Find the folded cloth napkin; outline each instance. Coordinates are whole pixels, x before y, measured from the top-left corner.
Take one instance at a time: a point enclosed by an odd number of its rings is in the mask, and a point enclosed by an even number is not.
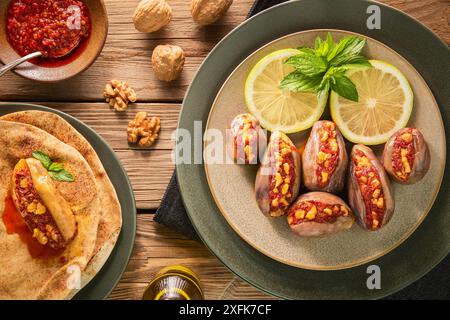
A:
[[[176,170],[174,172],[162,200],[161,204],[156,213],[154,219],[157,222],[167,226],[177,231],[187,237],[192,239],[199,240],[198,236],[188,217],[187,213],[184,207],[177,181]]]
[[[404,289],[386,298],[390,300],[393,299],[450,299],[450,255],[446,259],[423,278]],[[192,225],[188,217],[182,201],[175,172],[174,172],[160,206],[156,213],[154,220],[169,227],[190,238],[200,240]],[[248,16],[250,17],[257,13],[274,5],[287,1],[288,0],[256,0]]]

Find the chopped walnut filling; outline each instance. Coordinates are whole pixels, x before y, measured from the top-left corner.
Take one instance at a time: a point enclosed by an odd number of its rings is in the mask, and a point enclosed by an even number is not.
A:
[[[275,167],[275,172],[270,178],[271,182],[269,196],[271,201],[270,206],[270,214],[273,216],[282,216],[289,205],[292,198],[292,193],[296,172],[295,174],[293,152],[297,152],[295,148],[282,139],[278,139],[278,150],[271,150],[270,160],[271,164],[271,167]]]
[[[407,181],[410,175],[414,162],[415,153],[415,149],[413,140],[412,129],[409,129],[408,131],[400,135],[395,138],[393,151],[392,158],[392,163],[394,170],[395,174],[403,181]]]
[[[340,216],[345,216],[345,217],[349,215],[349,209],[345,205],[337,204],[325,204],[321,202],[317,201],[303,201],[296,204],[289,209],[288,217],[288,221],[289,225],[295,225],[304,222],[332,223]]]
[[[353,160],[354,162],[354,173],[357,179],[359,186],[366,208],[366,220],[365,222],[367,227],[373,230],[379,229],[383,220],[385,212],[384,194],[381,183],[380,177],[376,169],[371,162],[363,152],[357,150],[357,153]]]
[[[327,186],[331,176],[334,172],[336,168],[338,160],[339,150],[338,144],[336,138],[336,125],[332,122],[324,122],[323,126],[319,130],[320,144],[320,150],[318,153],[316,161],[318,165],[316,171],[321,187]]]

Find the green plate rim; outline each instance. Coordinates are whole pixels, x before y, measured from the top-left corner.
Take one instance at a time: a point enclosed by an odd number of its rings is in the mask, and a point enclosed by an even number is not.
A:
[[[98,140],[95,143],[103,146],[108,154],[101,154],[96,150],[97,153],[108,175],[116,190],[122,210],[122,228],[115,246],[107,260],[100,270],[89,283],[80,290],[72,299],[77,300],[89,300],[87,299],[102,300],[107,299],[119,282],[128,264],[132,254],[134,246],[136,233],[136,224],[137,212],[133,190],[128,176],[120,161],[115,153],[104,139],[92,129],[84,123],[76,118],[62,111],[45,106],[36,104],[11,102],[0,102],[0,114],[3,115],[21,110],[37,110],[55,113],[63,118],[67,121],[88,140],[90,144],[94,144],[93,138]],[[110,166],[120,169],[114,172],[118,179],[122,180],[121,184],[114,183],[111,171],[106,169],[106,166]],[[131,210],[126,216],[123,208],[129,206]],[[6,107],[10,107],[13,109],[3,112]],[[121,263],[120,269],[114,264]],[[114,278],[112,281],[109,280],[110,276]],[[107,160],[103,158],[113,156]],[[114,272],[114,275],[109,275],[110,272]],[[127,232],[123,232],[125,228]]]
[[[399,39],[400,34],[411,34],[411,28],[417,32],[413,42],[418,43],[418,33],[427,44],[433,44],[428,49],[435,56],[449,55],[448,46],[427,27],[401,11],[381,3],[365,0],[360,1],[342,0],[303,0],[301,1],[291,1],[277,5],[258,14],[246,21],[224,38],[212,51],[205,60],[198,71],[186,94],[179,120],[178,127],[192,132],[193,120],[206,120],[211,103],[219,89],[220,85],[241,61],[258,48],[271,41],[284,35],[308,29],[331,28],[347,30],[364,34],[390,46],[394,50],[406,58],[421,74],[432,90],[440,107],[443,120],[447,127],[450,121],[447,111],[450,107],[444,98],[449,95],[449,89],[432,77],[439,79],[438,69],[431,64],[431,58],[418,64],[419,58],[414,59],[414,53],[411,37]],[[232,271],[240,277],[263,291],[281,298],[306,298],[341,297],[357,299],[364,298],[382,298],[407,286],[427,273],[446,257],[450,249],[450,240],[439,244],[445,248],[434,248],[428,251],[440,250],[439,254],[430,253],[433,257],[424,257],[429,259],[425,265],[415,266],[408,271],[412,274],[389,288],[373,291],[356,292],[351,296],[347,296],[332,294],[316,293],[306,296],[298,296],[267,289],[267,283],[262,283],[243,275],[241,270],[236,270],[235,263],[226,260],[224,253],[227,249],[207,242],[212,239],[200,231],[205,227],[200,219],[206,214],[215,214],[207,211],[205,204],[201,208],[194,203],[201,201],[199,194],[208,202],[213,201],[210,192],[204,187],[205,175],[203,165],[176,164],[176,168],[182,197],[190,219],[200,237],[214,255]],[[270,17],[274,18],[275,12],[300,19],[295,15],[302,10],[308,13],[309,17],[302,16],[303,21],[292,21],[285,17],[281,23],[270,20],[273,29],[270,35],[263,36],[253,33],[249,40],[252,44],[242,43],[240,52],[230,54],[232,47],[243,33],[256,30],[256,25],[269,21]],[[381,8],[384,31],[370,30],[364,29],[358,19],[352,20],[351,14],[365,11],[369,5],[376,5]],[[412,242],[421,236],[422,230],[429,227],[434,221],[429,217],[413,235],[401,247],[384,257],[380,258],[372,263],[392,263],[393,255],[398,256],[410,247]],[[228,70],[219,70],[220,74],[211,75],[215,68],[213,64],[224,51],[228,45]],[[443,201],[442,197],[449,189],[449,184],[444,181],[432,211]],[[248,250],[229,230],[228,237],[238,241],[228,244]],[[282,274],[286,266],[278,265],[266,257],[265,263],[277,266]],[[264,260],[255,252],[249,250],[250,258]],[[337,20],[321,21],[327,15],[338,16]],[[328,273],[335,273],[338,277],[342,277],[342,272],[322,271],[324,276]],[[397,31],[391,31],[386,25],[393,22]],[[447,149],[449,146],[450,139],[448,129],[446,133]],[[349,15],[344,19],[337,14],[343,11]],[[205,98],[204,90],[211,90],[211,95]],[[442,60],[445,65],[450,68],[449,59]],[[265,268],[255,266],[253,273]],[[449,162],[446,161],[445,172],[449,171]],[[388,15],[397,17],[397,19],[385,19]],[[202,87],[203,94],[194,93]],[[213,209],[217,215],[218,210],[214,203]],[[396,41],[402,42],[402,46],[395,45]],[[203,106],[198,96],[203,96]],[[359,268],[353,268],[349,271],[356,272]],[[214,222],[216,226],[225,221]],[[214,217],[221,220],[219,215]],[[285,26],[280,28],[280,23]],[[194,192],[197,196],[193,197]]]

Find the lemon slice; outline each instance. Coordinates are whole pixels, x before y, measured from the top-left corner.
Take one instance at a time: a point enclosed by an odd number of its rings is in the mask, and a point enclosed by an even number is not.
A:
[[[272,53],[264,57],[253,67],[248,76],[245,85],[245,98],[248,109],[260,122],[261,126],[271,131],[279,130],[288,133],[292,133],[304,130],[310,128],[321,116],[324,110],[327,100],[327,95],[323,95],[319,100],[314,92],[300,92],[298,93],[280,89],[279,85],[284,76],[295,70],[293,67],[282,64],[290,56],[300,53],[294,49],[284,49]]]
[[[406,126],[411,114],[413,106],[413,92],[406,78],[397,68],[390,64],[383,61],[375,60],[370,60],[373,68],[350,70],[347,75],[355,85],[357,89],[359,97],[359,102],[354,102],[346,99],[333,92],[330,94],[330,101],[331,115],[334,121],[338,126],[343,135],[350,141],[354,143],[359,143],[367,145],[375,145],[384,143],[397,131]]]

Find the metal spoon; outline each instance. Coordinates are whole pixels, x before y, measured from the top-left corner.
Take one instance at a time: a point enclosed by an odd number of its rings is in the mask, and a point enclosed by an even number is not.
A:
[[[29,60],[42,56],[42,53],[40,52],[34,52],[12,62],[8,64],[7,64],[0,68],[0,77],[4,75],[7,72],[13,69],[19,65]]]

